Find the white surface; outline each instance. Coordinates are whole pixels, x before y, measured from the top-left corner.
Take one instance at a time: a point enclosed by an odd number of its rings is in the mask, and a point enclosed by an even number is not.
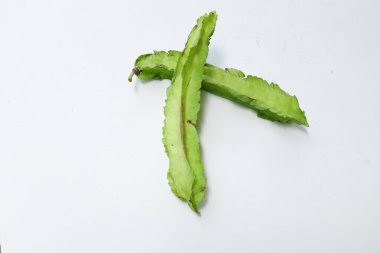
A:
[[[1,0],[0,7],[0,240],[3,253],[164,252],[252,252],[281,253],[357,252],[376,253],[380,251],[380,173],[379,148],[380,70],[379,1],[197,1],[180,3],[176,1],[92,1],[88,0],[52,1]],[[204,94],[202,114],[201,137],[209,190],[200,218],[171,194],[166,178],[168,161],[161,143],[161,132],[165,94],[169,81],[128,84],[127,77],[135,59],[140,54],[159,49],[182,49],[197,16],[214,9],[218,11],[219,18],[215,34],[211,42],[208,62],[225,67],[234,67],[278,83],[284,90],[297,95],[311,125],[309,129],[279,125],[257,118],[252,111],[215,96]]]

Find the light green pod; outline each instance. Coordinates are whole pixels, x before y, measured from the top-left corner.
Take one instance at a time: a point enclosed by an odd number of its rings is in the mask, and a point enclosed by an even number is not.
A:
[[[261,78],[254,76],[250,76],[245,77],[245,74],[239,70],[230,68],[222,69],[206,63],[203,75],[202,89],[256,110],[259,117],[283,123],[294,123],[302,125],[309,126],[304,111],[301,110],[297,98],[288,94],[280,88],[277,84],[269,83]],[[172,50],[168,52],[162,51],[156,51],[152,54],[145,54],[138,57],[135,63],[135,67],[131,73],[130,80],[135,73],[140,80],[165,79],[171,79],[179,57],[181,53],[177,51]]]
[[[200,92],[203,72],[208,52],[209,41],[214,31],[216,22],[216,13],[212,12],[199,18],[196,25],[191,32],[183,52],[178,55],[171,84],[167,90],[167,96],[165,108],[165,120],[163,130],[163,141],[169,160],[169,167],[168,176],[169,184],[174,194],[180,198],[188,202],[190,206],[194,211],[198,212],[198,207],[204,198],[206,181],[202,161],[201,161],[199,137],[196,129],[199,109],[200,107]]]

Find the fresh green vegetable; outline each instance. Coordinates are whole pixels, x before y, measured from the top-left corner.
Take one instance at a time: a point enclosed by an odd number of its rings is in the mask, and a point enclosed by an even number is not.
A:
[[[200,153],[200,145],[199,138],[196,127],[200,105],[200,92],[203,72],[208,52],[209,41],[214,31],[217,17],[214,11],[199,18],[196,25],[191,32],[188,38],[184,51],[178,55],[175,69],[173,68],[172,80],[171,84],[167,90],[167,98],[165,108],[165,119],[163,131],[163,141],[169,160],[169,169],[168,176],[169,184],[174,194],[186,201],[194,211],[198,212],[198,208],[204,197],[206,181]]]
[[[283,123],[293,123],[309,126],[304,112],[300,108],[297,98],[288,94],[284,91],[276,84],[272,83],[270,84],[266,81],[258,77],[249,75],[246,78],[244,73],[238,70],[230,68],[225,70],[209,64],[206,64],[204,69],[203,76],[202,88],[207,91],[231,100],[238,103],[251,108],[257,111],[259,117]],[[163,79],[171,79],[181,54],[180,52],[172,50],[168,52],[162,51],[157,51],[152,54],[144,54],[137,58],[134,68],[129,79],[131,80],[134,73],[140,80]]]

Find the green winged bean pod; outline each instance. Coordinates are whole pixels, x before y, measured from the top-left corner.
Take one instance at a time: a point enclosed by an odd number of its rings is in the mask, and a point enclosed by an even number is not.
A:
[[[257,111],[259,117],[273,121],[284,123],[293,123],[308,126],[308,123],[304,111],[301,110],[297,98],[288,94],[280,88],[277,84],[269,83],[261,78],[249,75],[247,76],[239,70],[229,68],[223,69],[206,63],[203,74],[202,89],[233,101],[253,109]],[[172,50],[167,52],[163,51],[156,51],[152,54],[146,54],[139,56],[135,62],[135,67],[131,74],[130,81],[133,75],[137,75],[139,79],[143,80],[162,79],[172,79],[176,65],[181,53],[177,51]]]
[[[209,41],[214,31],[217,17],[214,11],[199,18],[196,25],[191,32],[188,38],[184,51],[178,55],[173,71],[171,84],[167,90],[167,96],[165,108],[165,120],[163,130],[163,141],[169,160],[168,181],[173,193],[187,202],[194,211],[198,212],[198,207],[205,195],[206,180],[204,174],[204,170],[200,153],[200,143],[198,134],[196,129],[200,104],[200,92],[203,72],[208,52]]]

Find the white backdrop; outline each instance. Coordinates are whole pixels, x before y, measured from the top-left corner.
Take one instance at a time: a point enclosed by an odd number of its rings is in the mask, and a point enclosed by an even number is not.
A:
[[[159,1],[21,0],[1,0],[0,5],[0,241],[3,253],[164,252],[189,252],[344,253],[357,252],[376,253],[380,251],[380,163],[379,158],[380,60],[380,1],[189,1],[185,2],[164,0]],[[253,111],[204,92],[202,104],[200,132],[208,184],[208,195],[200,218],[171,194],[166,178],[168,163],[161,141],[162,136],[163,108],[168,81],[129,84],[126,79],[138,55],[156,50],[182,49],[188,35],[198,16],[215,9],[219,15],[216,31],[211,41],[208,62],[223,67],[234,67],[277,83],[285,90],[297,96],[308,117],[310,128],[280,125],[257,118]]]

